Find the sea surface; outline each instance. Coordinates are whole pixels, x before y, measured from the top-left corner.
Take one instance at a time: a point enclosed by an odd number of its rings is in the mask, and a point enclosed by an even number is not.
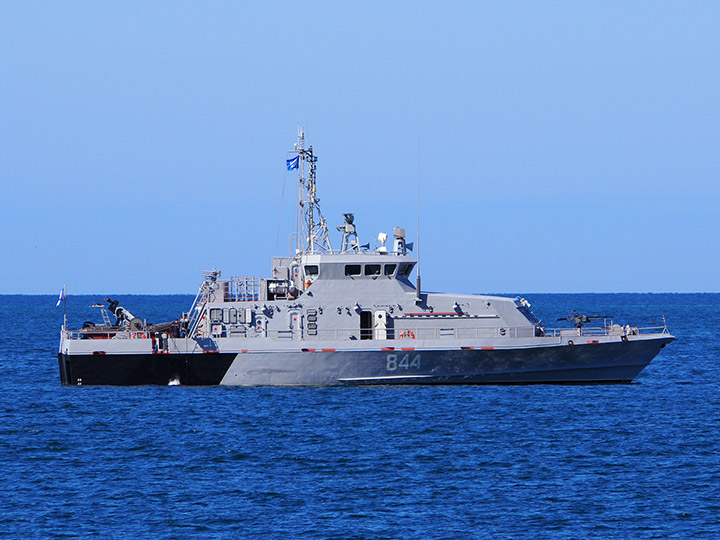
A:
[[[665,320],[676,338],[632,384],[603,386],[271,387],[62,387],[56,357],[63,310],[52,296],[0,296],[0,539],[102,538],[107,539],[234,539],[238,538],[385,539],[484,539],[720,539],[720,294],[523,294],[550,328],[571,310],[613,316],[615,321],[645,326]],[[171,320],[190,308],[191,296],[118,296],[122,306],[150,322]],[[99,318],[99,311],[87,306],[103,297],[69,296],[66,312],[72,328]]]

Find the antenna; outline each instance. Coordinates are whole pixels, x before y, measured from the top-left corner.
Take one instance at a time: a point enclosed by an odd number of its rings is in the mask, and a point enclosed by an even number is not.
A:
[[[417,147],[417,194],[416,217],[417,221],[416,232],[416,253],[417,263],[416,286],[416,303],[421,303],[421,288],[420,265],[420,156],[420,138],[418,134]]]

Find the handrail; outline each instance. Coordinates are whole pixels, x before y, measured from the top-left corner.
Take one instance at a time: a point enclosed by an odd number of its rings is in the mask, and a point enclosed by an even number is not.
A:
[[[631,335],[644,334],[669,333],[667,327],[664,323],[663,325],[641,327],[629,326],[611,325],[603,327],[593,326],[586,326],[579,328],[567,328],[569,327],[551,329],[545,328],[543,333],[547,336],[576,335],[582,336],[585,335],[621,335],[626,334]]]
[[[290,251],[291,253],[295,252],[290,258],[296,259],[311,255],[372,255],[376,254],[385,256],[390,255],[400,256],[399,255],[411,257],[407,252],[391,250],[383,251],[379,251],[376,249],[350,249],[346,250],[334,249],[323,250],[322,252],[313,253],[308,250],[303,250],[296,252],[294,246],[296,244],[297,238],[302,238],[302,236],[297,233],[292,233],[289,235],[290,247]]]
[[[384,339],[411,343],[413,339],[493,339],[506,338],[559,337],[568,335],[589,336],[612,335],[623,335],[626,327],[621,327],[623,331],[619,331],[618,327],[596,327],[545,329],[543,334],[535,335],[535,328],[531,326],[515,327],[475,327],[445,326],[419,327],[402,325],[386,329],[360,329],[356,327],[339,329],[316,329],[317,333],[310,336],[302,329],[269,330],[261,332],[259,336],[281,341],[285,341],[302,339],[306,341],[347,341],[362,340],[364,336],[371,336],[364,339]],[[647,334],[659,334],[668,333],[666,326],[630,327],[628,334],[632,335]],[[258,335],[248,331],[247,337],[258,337]]]
[[[261,278],[254,277],[232,276],[226,283],[223,298],[225,302],[252,301],[259,301],[261,289]]]
[[[90,335],[79,331],[71,331],[69,330],[65,332],[65,339],[73,340],[78,339],[89,341],[97,340],[116,339],[124,340],[129,339],[140,339],[138,340],[150,339],[152,332],[148,331],[134,331],[124,330],[108,332],[94,332]]]
[[[205,281],[199,286],[199,290],[194,300],[188,313],[188,318],[187,325],[188,331],[194,333],[198,324],[200,314],[202,310],[199,307],[201,303],[200,299],[204,294],[205,290],[204,285]]]
[[[303,339],[305,341],[348,341],[367,339],[384,339],[410,343],[414,339],[483,339],[580,336],[660,334],[669,333],[666,326],[622,327],[618,325],[602,327],[590,326],[579,328],[566,328],[545,329],[542,333],[536,335],[534,326],[510,327],[470,327],[445,325],[441,326],[414,326],[396,325],[396,328],[378,329],[361,329],[357,327],[336,329],[317,329],[313,335],[308,335],[307,329],[264,330],[256,333],[251,326],[245,328],[244,335],[249,338],[258,338],[267,337],[274,340],[282,341]],[[142,339],[151,337],[151,332],[147,331],[132,332],[128,331],[96,333],[91,337],[78,331],[66,331],[66,339]]]

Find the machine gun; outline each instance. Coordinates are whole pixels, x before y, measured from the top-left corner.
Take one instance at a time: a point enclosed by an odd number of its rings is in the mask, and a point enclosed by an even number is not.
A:
[[[559,318],[556,320],[561,321],[567,321],[572,323],[575,327],[580,328],[585,324],[597,319],[607,319],[612,317],[610,316],[587,315],[571,311],[567,317]]]

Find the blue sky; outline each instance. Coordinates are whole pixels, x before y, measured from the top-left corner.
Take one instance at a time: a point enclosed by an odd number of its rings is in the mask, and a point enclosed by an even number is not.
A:
[[[343,212],[355,212],[361,242],[403,225],[412,241],[416,234],[416,185],[419,165],[421,188],[421,271],[424,289],[463,292],[657,292],[720,291],[720,181],[720,4],[711,2],[452,2],[200,3],[178,2],[4,2],[0,8],[0,175],[1,186],[0,293],[56,293],[65,282],[70,293],[195,293],[201,270],[217,267],[226,275],[268,275],[271,255],[286,254],[295,186],[284,165],[301,122],[318,156],[318,187],[323,211],[334,232]]]

